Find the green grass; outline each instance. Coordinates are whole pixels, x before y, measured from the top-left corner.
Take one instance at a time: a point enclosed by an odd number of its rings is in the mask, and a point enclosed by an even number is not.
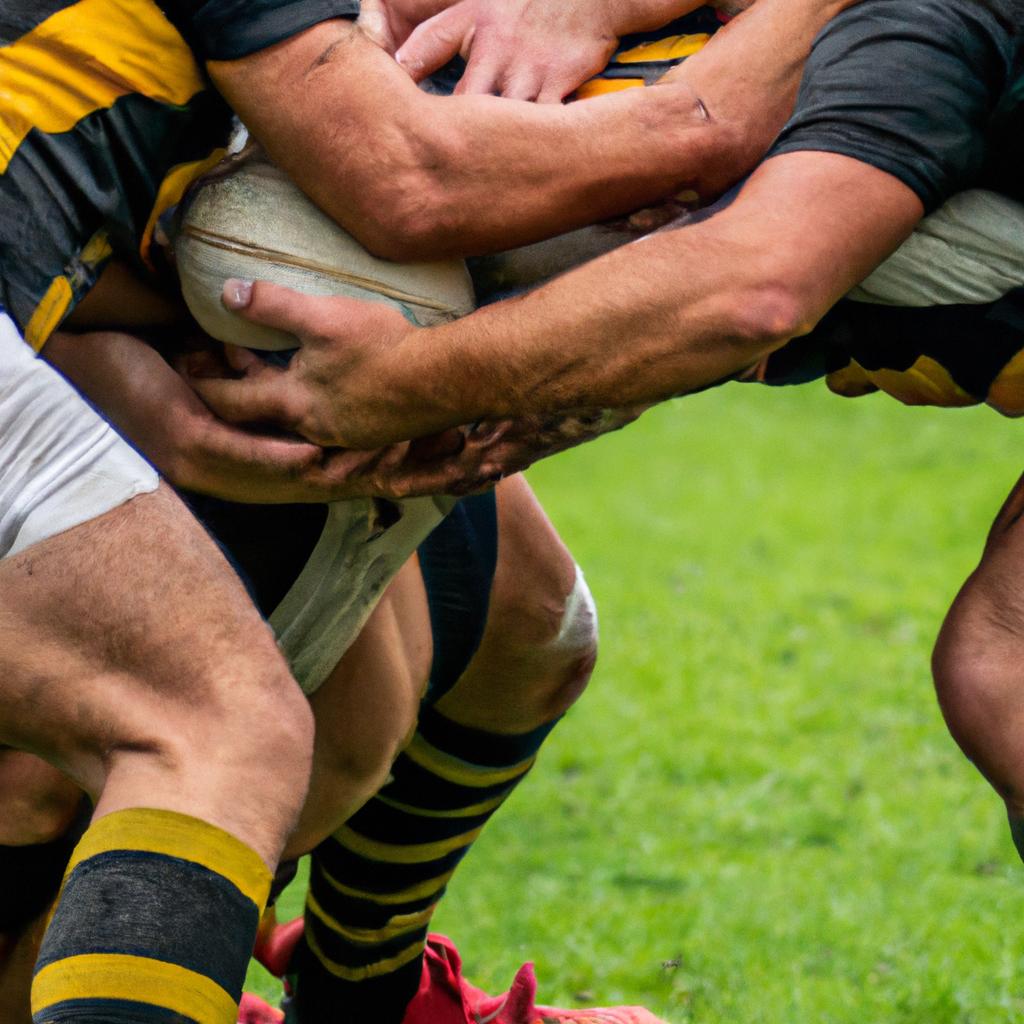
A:
[[[950,600],[976,560],[986,529],[1021,468],[1018,427],[985,410],[910,410],[882,397],[842,401],[818,386],[785,391],[733,386],[660,408],[625,432],[535,468],[531,481],[587,574],[601,611],[603,653],[589,692],[550,739],[536,770],[492,823],[457,875],[435,925],[458,940],[469,978],[492,991],[506,987],[520,961],[536,960],[543,1000],[559,1004],[640,1002],[672,1022],[982,1024],[1019,1021],[1024,1013],[1024,871],[1009,841],[1000,804],[947,736],[932,694],[928,665],[931,643]]]

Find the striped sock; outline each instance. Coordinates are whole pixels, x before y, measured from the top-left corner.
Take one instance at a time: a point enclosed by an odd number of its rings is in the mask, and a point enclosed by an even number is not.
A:
[[[458,725],[430,707],[422,711],[416,736],[394,765],[392,781],[313,853],[304,937],[294,958],[296,1018],[304,1024],[399,1024],[420,982],[423,952],[431,915],[456,867],[489,818],[529,770],[553,722],[525,735],[492,734]]]
[[[133,809],[108,814],[90,827],[72,856],[54,914],[42,945],[32,988],[33,1023],[41,1024],[233,1024],[257,925],[270,883],[270,873],[259,856],[239,840],[202,820],[163,810]]]

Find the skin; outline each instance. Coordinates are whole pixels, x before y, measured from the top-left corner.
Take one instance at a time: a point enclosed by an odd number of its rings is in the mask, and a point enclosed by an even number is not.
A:
[[[894,177],[847,157],[823,153],[798,153],[770,159],[754,173],[734,204],[700,224],[657,233],[586,264],[526,296],[487,307],[458,322],[414,336],[398,318],[364,304],[335,299],[309,299],[260,282],[250,289],[229,285],[224,296],[243,316],[289,329],[303,338],[304,346],[287,371],[262,369],[239,380],[194,381],[205,401],[231,422],[272,419],[316,442],[370,446],[474,421],[530,421],[571,411],[643,405],[697,389],[744,371],[794,336],[808,331],[834,302],[889,254],[909,233],[924,211],[915,194]],[[461,456],[467,484],[518,468],[551,450],[546,438],[513,429],[471,436]]]
[[[0,743],[43,755],[92,797],[98,817],[127,807],[157,807],[200,817],[243,839],[271,865],[275,865],[307,785],[312,738],[310,715],[270,636],[219,552],[165,486],[0,562],[0,639],[4,653],[4,702],[0,712]],[[280,771],[267,780],[248,736],[264,716],[271,724],[265,756],[281,757]],[[187,646],[178,642],[181,634],[193,637]]]
[[[749,165],[771,140],[771,116],[709,119],[686,78],[568,106],[504,102],[492,96],[435,97],[421,92],[399,66],[350,22],[335,20],[320,24],[286,42],[239,61],[210,63],[209,70],[215,83],[270,154],[320,206],[378,256],[399,260],[473,254],[512,247],[622,213],[689,189],[710,195],[720,189],[727,170]],[[807,44],[783,47],[781,60],[756,59],[754,65],[785,69],[765,76],[766,109],[791,102],[798,63],[806,54]],[[816,24],[819,16],[811,0],[761,0],[769,7],[780,3],[802,5]]]
[[[1005,800],[1020,850],[1024,833],[1020,827],[1024,814],[1024,701],[1021,696],[1021,661],[1024,650],[1024,598],[1020,584],[1020,567],[1024,559],[1024,477],[1012,491],[992,527],[978,567],[965,583],[945,619],[933,656],[933,670],[939,702],[951,732],[967,756]]]
[[[596,625],[587,609],[580,610],[573,644],[558,643],[575,577],[575,563],[522,478],[506,480],[498,490],[499,555],[482,642],[463,675],[437,705],[444,714],[460,724],[500,733],[526,733],[562,715],[584,690],[596,658]],[[394,582],[362,632],[321,689],[310,699],[316,722],[312,780],[302,813],[287,845],[286,857],[298,856],[332,833],[385,782],[394,758],[411,737],[430,665],[431,639],[422,581],[414,559]],[[63,774],[29,754],[0,750],[0,846],[52,840],[62,834],[78,807],[81,790]],[[32,970],[45,925],[45,914],[18,936],[0,935],[0,1016],[12,1024],[29,1023],[28,996]],[[258,744],[252,744],[256,756],[271,756]]]

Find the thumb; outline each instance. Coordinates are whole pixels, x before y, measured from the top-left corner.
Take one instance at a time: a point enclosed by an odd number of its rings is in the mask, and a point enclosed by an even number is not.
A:
[[[314,326],[320,321],[321,305],[325,300],[320,297],[313,297],[267,281],[254,282],[232,278],[225,282],[222,292],[222,302],[226,308],[248,321],[291,333],[299,339],[315,331]]]
[[[448,8],[417,26],[394,56],[415,81],[419,82],[448,63],[471,43],[475,15],[471,4],[463,2]]]

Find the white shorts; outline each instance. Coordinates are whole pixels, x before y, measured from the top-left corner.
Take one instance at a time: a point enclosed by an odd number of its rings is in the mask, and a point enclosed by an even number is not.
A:
[[[118,435],[52,367],[35,357],[8,316],[0,311],[0,558],[11,556],[33,544],[104,514],[135,496],[154,491],[159,483],[155,470]]]

